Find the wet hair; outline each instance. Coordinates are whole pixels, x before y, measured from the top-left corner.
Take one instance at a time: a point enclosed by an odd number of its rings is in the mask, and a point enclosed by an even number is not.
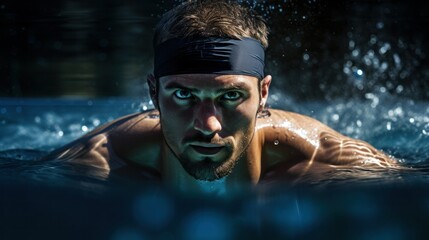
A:
[[[181,4],[164,14],[160,21],[155,28],[154,43],[155,46],[173,38],[187,38],[191,37],[201,38],[216,37],[238,39],[246,37],[255,39],[260,42],[264,48],[268,48],[268,28],[263,18],[252,9],[240,4],[236,1],[222,0],[191,0]]]

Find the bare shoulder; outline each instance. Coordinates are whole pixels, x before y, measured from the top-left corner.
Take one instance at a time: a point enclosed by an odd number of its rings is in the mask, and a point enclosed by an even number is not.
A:
[[[124,123],[116,127],[109,132],[109,140],[117,156],[121,158],[139,165],[154,168],[159,168],[158,163],[161,147],[163,140],[162,133],[160,125],[159,112],[155,110],[149,112],[143,113],[133,117]]]
[[[396,163],[392,159],[366,142],[348,137],[341,134],[328,126],[313,118],[299,114],[280,110],[270,109],[270,116],[258,119],[257,129],[263,137],[264,141],[264,152],[269,155],[272,159],[279,159],[274,163],[288,161],[291,165],[306,162],[312,163],[315,162],[332,165],[389,166]]]
[[[294,127],[289,129],[292,130],[290,131],[299,129],[302,131],[307,131],[311,129],[318,131],[334,131],[334,130],[317,120],[308,116],[297,113],[276,109],[269,109],[267,117],[263,117],[258,119],[258,124],[264,125],[271,124],[283,126],[289,127],[287,126]]]
[[[149,112],[138,113],[125,116],[103,125],[97,128],[78,139],[54,151],[44,158],[61,159],[76,163],[94,166],[108,170],[115,169],[127,164],[127,162],[133,161],[132,157],[139,153],[141,158],[146,155],[151,155],[156,148],[150,148],[154,145],[157,146],[157,140],[162,138],[159,123],[158,111],[147,111]]]

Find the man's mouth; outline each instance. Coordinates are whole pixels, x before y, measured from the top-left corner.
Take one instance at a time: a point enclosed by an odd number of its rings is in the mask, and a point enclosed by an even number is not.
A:
[[[202,145],[197,145],[191,144],[193,145],[189,145],[198,153],[204,155],[214,155],[220,152],[224,147],[225,146],[215,145],[206,144]]]

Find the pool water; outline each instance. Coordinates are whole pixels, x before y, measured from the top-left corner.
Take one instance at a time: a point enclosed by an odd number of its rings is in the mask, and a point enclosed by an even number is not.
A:
[[[178,193],[143,178],[133,171],[108,175],[96,168],[73,165],[54,159],[44,161],[38,160],[50,151],[70,142],[95,128],[120,116],[153,108],[146,95],[145,74],[152,72],[152,40],[153,28],[161,14],[182,1],[50,1],[36,2],[5,1],[0,3],[0,168],[0,239],[99,239],[126,240],[149,239],[372,239],[424,239],[429,233],[426,226],[429,219],[429,117],[428,24],[428,14],[426,1],[367,1],[363,0],[341,1],[300,0],[277,1],[246,1],[265,16],[271,28],[270,46],[267,52],[267,73],[273,75],[269,102],[270,106],[309,115],[348,136],[364,140],[396,158],[405,169],[370,170],[359,168],[336,169],[317,180],[308,179],[305,185],[294,186],[284,183],[226,196],[213,194],[201,195]],[[110,98],[105,96],[131,96]]]
[[[411,237],[421,237],[429,232],[424,228],[429,212],[429,106],[427,102],[419,102],[387,95],[367,95],[365,99],[338,100],[334,101],[298,102],[274,90],[270,98],[271,106],[310,115],[344,134],[367,141],[398,159],[407,169],[401,170],[369,171],[365,169],[341,169],[327,174],[323,180],[311,181],[302,186],[292,187],[286,183],[253,192],[245,191],[229,196],[180,194],[165,188],[156,183],[119,173],[108,177],[95,168],[72,165],[54,159],[47,161],[38,160],[46,153],[71,141],[100,125],[123,115],[144,110],[153,107],[148,99],[118,98],[81,100],[0,98],[0,173],[1,239],[23,239],[27,238],[62,239],[214,239],[261,238],[266,235],[279,239],[323,238],[368,239],[403,239]]]

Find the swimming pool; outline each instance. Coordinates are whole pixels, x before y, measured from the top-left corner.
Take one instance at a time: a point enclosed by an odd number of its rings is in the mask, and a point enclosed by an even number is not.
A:
[[[429,211],[428,171],[429,161],[429,108],[427,102],[417,102],[390,96],[369,96],[363,100],[298,103],[274,91],[270,99],[273,106],[300,112],[314,117],[347,135],[365,140],[395,157],[404,165],[413,169],[400,171],[392,170],[373,172],[362,169],[346,169],[328,173],[324,180],[310,181],[305,186],[291,187],[287,184],[262,190],[258,193],[244,191],[233,196],[191,195],[174,193],[156,183],[116,173],[108,178],[95,169],[67,164],[54,159],[42,162],[37,160],[47,152],[73,140],[94,128],[119,116],[149,108],[151,104],[147,100],[120,98],[81,100],[41,99],[0,99],[0,144],[1,223],[3,239],[12,239],[32,237],[51,238],[140,239],[228,239],[261,237],[267,234],[274,238],[310,238],[317,235],[322,238],[335,237],[351,239],[403,239],[410,236],[421,237],[428,233],[424,227]]]
[[[152,70],[151,40],[153,27],[160,14],[182,1],[131,1],[48,1],[45,5],[37,2],[4,1],[0,3],[0,97],[0,158],[0,239],[191,239],[404,239],[424,238],[429,232],[426,225],[429,219],[429,91],[427,9],[424,1],[318,1],[241,1],[251,3],[266,16],[271,27],[270,44],[267,54],[267,72],[274,76],[269,106],[312,116],[344,134],[364,140],[398,159],[407,169],[399,170],[369,171],[365,169],[341,169],[327,173],[322,180],[308,180],[306,185],[291,187],[287,183],[253,192],[243,191],[230,196],[180,194],[132,174],[114,174],[108,177],[97,169],[72,165],[53,159],[46,161],[37,160],[48,152],[73,140],[100,125],[123,115],[152,108],[144,83],[144,76]]]

